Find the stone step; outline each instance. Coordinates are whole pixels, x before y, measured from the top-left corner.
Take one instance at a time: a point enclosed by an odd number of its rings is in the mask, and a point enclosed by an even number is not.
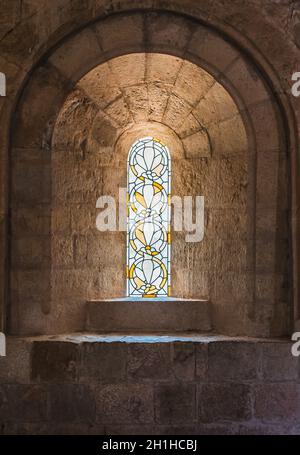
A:
[[[124,299],[100,300],[89,301],[87,304],[87,314],[86,329],[89,331],[94,331],[102,333],[127,332],[145,333],[148,332],[154,333],[159,332],[207,332],[211,330],[210,304],[208,300],[184,299],[133,299],[128,298]]]

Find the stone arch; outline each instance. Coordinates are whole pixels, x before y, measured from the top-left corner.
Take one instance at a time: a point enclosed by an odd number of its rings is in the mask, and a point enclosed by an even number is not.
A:
[[[248,304],[247,312],[242,315],[245,320],[238,319],[233,333],[261,334],[265,335],[286,333],[289,321],[285,320],[285,326],[280,326],[281,315],[286,314],[287,302],[278,302],[273,294],[278,292],[277,285],[265,288],[264,284],[278,272],[278,256],[282,257],[282,251],[278,252],[277,238],[266,245],[266,240],[274,226],[273,220],[283,216],[278,213],[278,188],[286,188],[285,171],[287,146],[282,126],[282,115],[278,104],[265,80],[248,59],[215,31],[186,17],[173,14],[171,21],[169,12],[157,12],[145,13],[138,11],[127,15],[114,15],[90,26],[69,38],[34,71],[21,97],[17,111],[17,119],[12,137],[12,157],[13,165],[12,188],[12,207],[17,207],[20,199],[28,197],[31,205],[36,204],[34,190],[24,197],[24,186],[14,187],[15,176],[26,187],[26,178],[31,175],[32,180],[36,179],[35,186],[40,189],[39,196],[44,198],[42,205],[46,207],[49,202],[49,191],[52,183],[44,184],[51,162],[50,150],[53,126],[61,106],[72,86],[91,69],[117,55],[143,51],[170,54],[185,58],[207,70],[229,91],[238,106],[252,144],[248,154],[252,170],[249,190],[252,194],[252,212],[255,216],[249,237],[250,247],[249,270],[252,280],[251,293],[253,297]],[[216,328],[227,331],[232,311],[221,307],[216,317]],[[21,299],[14,292],[14,281],[19,282],[17,274],[12,273],[12,302]],[[43,273],[46,278],[43,288],[48,290],[47,272],[50,262],[46,256]],[[42,311],[47,314],[51,311],[43,298]],[[280,208],[288,211],[288,201],[280,201]],[[23,332],[17,323],[12,325],[12,332]],[[116,51],[120,38],[124,47]],[[266,187],[265,173],[270,172]],[[261,214],[268,210],[268,220]],[[48,326],[36,330],[50,331]],[[13,310],[11,317],[12,322],[16,317]],[[82,53],[80,60],[77,51],[81,49]],[[271,307],[266,303],[273,299]],[[277,236],[277,231],[271,234]]]

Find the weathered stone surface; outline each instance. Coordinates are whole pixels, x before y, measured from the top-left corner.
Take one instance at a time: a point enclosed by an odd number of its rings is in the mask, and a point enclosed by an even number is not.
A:
[[[99,382],[121,382],[126,379],[127,353],[127,347],[125,343],[83,343],[80,348],[81,358],[80,381],[88,383],[92,381]]]
[[[102,109],[104,108],[122,94],[121,93],[116,80],[111,73],[111,69],[108,63],[104,63],[99,67],[97,67],[88,73],[79,81],[78,86],[84,88],[84,92],[94,101],[96,105]]]
[[[199,386],[198,391],[199,415],[201,421],[210,422],[215,422],[224,420],[237,421],[242,421],[249,420],[252,416],[251,393],[250,386],[244,384],[231,382],[227,384],[223,383],[212,383]]]
[[[18,268],[37,268],[42,269],[49,265],[51,255],[50,242],[49,237],[45,237],[29,238],[28,237],[16,239],[12,246],[12,250],[11,254],[12,262],[13,267]]]
[[[186,343],[173,343],[171,346],[172,373],[175,379],[179,381],[192,381],[195,379],[196,367],[196,347],[194,344]]]
[[[238,109],[236,104],[233,99],[226,90],[222,89],[219,83],[215,82],[213,86],[209,89],[205,96],[200,100],[199,104],[195,107],[193,111],[193,115],[197,118],[202,125],[206,127],[211,124],[216,124],[221,121],[232,118],[238,114]]]
[[[130,344],[128,347],[128,357],[127,374],[129,380],[139,382],[143,381],[150,382],[170,379],[171,373],[172,371],[170,355],[170,348],[169,344]]]
[[[117,17],[117,20],[108,19],[95,27],[95,31],[100,42],[101,48],[105,53],[116,53],[116,48],[128,52],[135,50],[139,50],[143,47],[144,33],[143,27],[144,23],[142,15],[138,14],[131,14],[126,17]]]
[[[49,398],[50,402],[49,413],[49,419],[55,422],[83,422],[90,423],[95,421],[95,402],[94,395],[89,387],[82,385],[66,384],[64,385],[51,385],[49,391]]]
[[[266,343],[260,346],[261,353],[262,357],[262,373],[264,381],[296,381],[298,377],[299,373],[299,365],[298,358],[292,356],[291,347],[292,349],[292,343],[288,342],[283,343]]]
[[[78,374],[80,358],[79,347],[77,344],[64,342],[43,341],[33,342],[32,357],[32,377],[33,381],[44,382],[64,383],[67,382],[76,382],[78,378]]]
[[[204,131],[200,131],[184,138],[183,143],[187,158],[193,158],[210,157],[211,151],[209,139],[207,133]]]
[[[12,193],[13,201],[12,203],[14,207],[22,207],[26,208],[39,206],[49,204],[51,200],[51,169],[49,165],[26,163],[16,163],[13,168],[12,181]],[[28,181],[31,181],[30,185],[28,185]]]
[[[30,208],[21,208],[13,211],[12,214],[12,223],[13,235],[17,238],[23,237],[38,236],[45,236],[50,234],[51,230],[51,217],[49,212],[46,208],[42,209]],[[63,220],[61,219],[59,225]]]
[[[218,157],[235,155],[241,153],[245,153],[248,147],[247,138],[245,128],[241,118],[238,114],[237,116],[226,120],[224,120],[209,126],[208,128],[208,134],[211,142],[212,152],[215,156],[220,156]],[[201,123],[201,116],[195,116]]]
[[[255,386],[255,416],[256,418],[266,422],[279,421],[284,421],[287,423],[294,420],[296,421],[299,417],[300,413],[299,386],[297,383],[267,383]]]
[[[209,90],[213,85],[215,80],[210,74],[191,63],[187,61],[184,61],[177,76],[173,91],[175,95],[179,96],[179,97],[184,99],[188,104],[192,106],[197,105],[201,98],[205,96]]]
[[[50,270],[40,270],[16,270],[12,272],[11,279],[11,289],[13,298],[16,299],[17,303],[26,302],[26,304],[29,300],[32,302],[42,303],[43,298],[44,299],[48,300],[50,293]]]
[[[153,422],[154,416],[153,401],[154,403],[153,389],[152,385],[147,385],[126,384],[122,385],[115,385],[99,386],[96,393],[97,407],[97,418],[100,423],[118,423],[147,424]]]
[[[255,131],[255,135],[257,143],[258,150],[263,151],[275,151],[280,150],[281,143],[280,132],[281,127],[278,123],[277,118],[278,114],[275,109],[275,105],[268,101],[266,101],[253,106],[249,108],[250,113]]]
[[[13,145],[20,148],[33,147],[42,147],[43,151],[47,151],[51,146],[51,140],[52,130],[55,119],[67,94],[67,88],[65,79],[50,65],[46,65],[38,68],[34,78],[30,81],[26,91],[23,93],[22,102],[18,111],[16,119],[16,128],[13,137]]]
[[[202,344],[198,344],[195,346],[196,352],[196,379],[201,382],[206,380],[207,379],[208,369],[208,344],[204,343],[203,344],[201,343]]]
[[[26,384],[30,382],[30,362],[31,356],[32,344],[24,339],[17,338],[11,337],[6,337],[6,357],[0,357],[0,383],[8,384],[12,384],[17,383]]]
[[[172,22],[169,19],[167,14],[160,14],[156,13],[149,13],[147,16],[146,29],[148,45],[153,46],[157,51],[164,50],[168,50],[174,46],[178,49],[178,53],[182,52],[187,46],[193,30],[193,26],[187,21],[179,17],[175,18]]]
[[[2,40],[3,35],[4,36],[15,27],[16,23],[20,20],[20,14],[19,1],[17,0],[13,0],[9,2],[6,2],[8,3],[2,5],[2,11],[0,24],[1,28],[1,32],[0,36]]]
[[[50,59],[51,64],[55,66],[66,78],[76,82],[79,78],[83,76],[95,66],[95,61],[100,60],[100,48],[95,34],[90,30],[84,30],[68,40],[63,49],[59,49],[53,53]]]
[[[249,105],[261,102],[268,99],[269,95],[267,91],[266,87],[256,70],[254,66],[252,66],[250,62],[240,58],[233,63],[233,64],[225,73],[226,76],[235,87],[246,104]]]
[[[155,387],[155,413],[157,422],[163,424],[182,423],[186,424],[191,423],[196,420],[196,389],[195,385],[181,384],[168,385],[160,385]]]
[[[256,344],[251,342],[247,343],[224,342],[220,343],[217,342],[208,344],[208,379],[213,382],[231,380],[254,380],[257,378],[258,370],[258,353]]]
[[[0,385],[0,418],[2,422],[8,421],[39,422],[39,423],[45,421],[47,417],[47,392],[42,386],[36,385],[23,385],[12,384],[10,385]]]
[[[83,159],[86,151],[86,146],[91,124],[97,114],[98,109],[93,100],[88,97],[85,91],[83,91],[78,88],[73,91],[67,98],[62,108],[56,121],[52,142],[53,146],[53,151],[59,151],[70,150],[78,156],[81,154]]]
[[[198,57],[213,69],[221,71],[228,67],[237,57],[238,55],[237,51],[228,43],[223,40],[220,36],[202,27],[198,27],[188,45],[188,52]]]
[[[128,299],[114,299],[110,300],[94,301],[88,302],[87,313],[87,330],[94,330],[108,333],[111,332],[134,331],[139,333],[152,332],[165,332],[171,331],[175,332],[194,331],[210,331],[211,325],[209,311],[209,302],[196,300],[171,300],[165,301],[157,299],[157,301],[148,299],[146,302],[142,302]]]

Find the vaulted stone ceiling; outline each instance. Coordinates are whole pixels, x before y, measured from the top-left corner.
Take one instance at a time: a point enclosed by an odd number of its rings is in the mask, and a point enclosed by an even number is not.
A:
[[[164,54],[139,53],[126,55],[112,59],[96,67],[81,79],[66,101],[58,120],[55,137],[54,145],[60,148],[69,145],[76,146],[82,149],[97,149],[101,147],[112,146],[122,132],[136,124],[147,122],[156,122],[164,124],[173,130],[182,141],[187,157],[202,157],[245,152],[247,147],[245,131],[242,120],[235,103],[223,86],[204,70],[187,60]]]

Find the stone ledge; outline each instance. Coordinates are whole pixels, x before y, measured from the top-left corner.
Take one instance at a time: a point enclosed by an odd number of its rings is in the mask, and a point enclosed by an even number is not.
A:
[[[147,343],[151,344],[160,343],[174,343],[178,342],[187,343],[195,343],[205,345],[213,343],[227,343],[238,344],[242,343],[257,344],[262,346],[275,345],[276,349],[278,345],[286,345],[291,346],[293,342],[288,338],[260,338],[240,336],[229,336],[210,332],[210,333],[179,332],[175,333],[170,332],[166,333],[154,332],[156,333],[146,332],[142,334],[133,332],[129,334],[121,331],[119,332],[102,334],[95,332],[82,332],[68,333],[56,335],[20,336],[8,336],[8,340],[28,342],[60,342],[80,344],[83,343],[126,343],[130,344],[139,343]]]
[[[96,331],[100,333],[131,332],[150,332],[154,333],[159,332],[207,332],[211,330],[210,303],[205,300],[189,300],[172,298],[164,299],[127,299],[118,299],[93,301],[87,302],[87,318],[86,327],[88,331]]]

